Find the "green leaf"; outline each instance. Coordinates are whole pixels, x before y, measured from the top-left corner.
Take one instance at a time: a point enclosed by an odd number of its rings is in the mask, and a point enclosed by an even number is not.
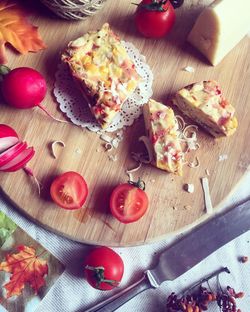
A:
[[[1,247],[9,236],[16,230],[17,226],[15,223],[2,212],[0,212],[0,247]]]

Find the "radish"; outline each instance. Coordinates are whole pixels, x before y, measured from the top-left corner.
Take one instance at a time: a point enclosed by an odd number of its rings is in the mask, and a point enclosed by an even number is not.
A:
[[[18,170],[24,167],[29,160],[34,156],[35,152],[33,148],[34,147],[31,147],[21,151],[16,157],[11,160],[6,164],[5,165],[0,167],[1,172],[2,171],[9,172],[13,172]]]
[[[31,169],[26,167],[26,165],[31,159],[34,156],[35,152],[33,147],[28,147],[26,142],[19,141],[18,136],[14,129],[13,129],[7,125],[0,124],[0,171],[7,172],[14,172],[20,169],[24,169],[25,173],[32,177],[37,185],[39,194],[40,194],[40,185],[38,181],[34,175]]]
[[[46,82],[44,78],[39,72],[34,69],[27,67],[21,67],[10,70],[6,66],[2,65],[0,67],[0,74],[3,76],[1,90],[2,88],[2,94],[7,104],[13,107],[21,109],[27,109],[32,108],[37,106],[45,112],[48,116],[57,121],[62,122],[68,123],[68,121],[61,120],[56,118],[49,113],[45,107],[41,105],[41,103],[45,97],[47,91],[47,87]]]
[[[27,143],[25,142],[18,142],[13,146],[8,149],[2,153],[0,155],[0,171],[2,167],[3,166],[6,164],[7,164],[18,155],[27,148]]]
[[[7,149],[14,145],[19,141],[17,133],[10,127],[6,125],[2,124],[0,124],[0,153],[1,153]]]

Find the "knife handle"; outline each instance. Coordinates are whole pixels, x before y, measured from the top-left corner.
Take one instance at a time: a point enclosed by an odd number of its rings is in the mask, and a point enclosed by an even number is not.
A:
[[[145,273],[140,280],[139,280],[133,284],[128,287],[127,287],[118,293],[99,303],[89,309],[83,311],[86,312],[112,312],[114,311],[131,299],[140,293],[150,288],[154,288],[155,287],[151,284],[149,279],[147,273]]]

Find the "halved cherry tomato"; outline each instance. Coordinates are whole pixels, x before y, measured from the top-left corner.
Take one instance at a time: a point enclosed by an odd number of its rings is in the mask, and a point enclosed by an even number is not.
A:
[[[144,187],[140,187],[142,181],[140,180],[136,183],[131,183],[121,184],[116,187],[113,191],[110,198],[110,206],[111,212],[115,218],[117,218],[120,222],[125,223],[129,223],[134,222],[141,218],[145,213],[148,207],[148,197],[144,190],[146,184],[143,184]]]
[[[85,270],[85,276],[89,284],[93,287],[102,290],[110,290],[118,286],[122,278],[124,271],[124,264],[122,258],[114,251],[107,247],[104,246],[93,249],[87,257],[84,264]]]
[[[65,209],[74,210],[72,209],[77,209],[81,208],[86,200],[88,192],[88,188],[86,182],[82,176],[76,172],[71,171],[62,174],[54,179],[51,185],[50,189],[50,193],[53,200],[57,205]]]

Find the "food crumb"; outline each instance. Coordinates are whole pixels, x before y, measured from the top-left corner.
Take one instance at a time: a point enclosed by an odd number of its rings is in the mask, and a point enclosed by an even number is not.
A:
[[[219,159],[218,159],[220,162],[228,159],[228,155],[226,154],[221,154],[223,155],[219,155]]]
[[[189,211],[190,210],[192,209],[192,206],[188,205],[186,205],[185,204],[184,209]]]
[[[174,209],[172,210],[177,210],[177,207],[175,206],[171,207]]]
[[[205,169],[205,172],[207,176],[210,176],[210,173],[208,169]]]
[[[189,66],[185,66],[187,67],[183,68],[183,71],[188,71],[186,72],[193,73],[195,71],[193,67]]]
[[[99,152],[97,153],[101,152],[101,149],[97,148],[96,151],[97,152]]]
[[[239,259],[239,260],[241,263],[245,263],[248,262],[249,258],[248,260],[248,256],[241,256]]]
[[[75,151],[76,154],[81,154],[81,151],[78,147]]]
[[[155,183],[157,181],[155,179],[151,179],[150,181],[151,183]]]
[[[189,193],[193,193],[194,191],[194,185],[192,184],[187,183],[186,185],[185,183],[183,187],[185,191]]]
[[[118,156],[116,155],[109,155],[108,157],[110,161],[117,161],[118,160]]]

